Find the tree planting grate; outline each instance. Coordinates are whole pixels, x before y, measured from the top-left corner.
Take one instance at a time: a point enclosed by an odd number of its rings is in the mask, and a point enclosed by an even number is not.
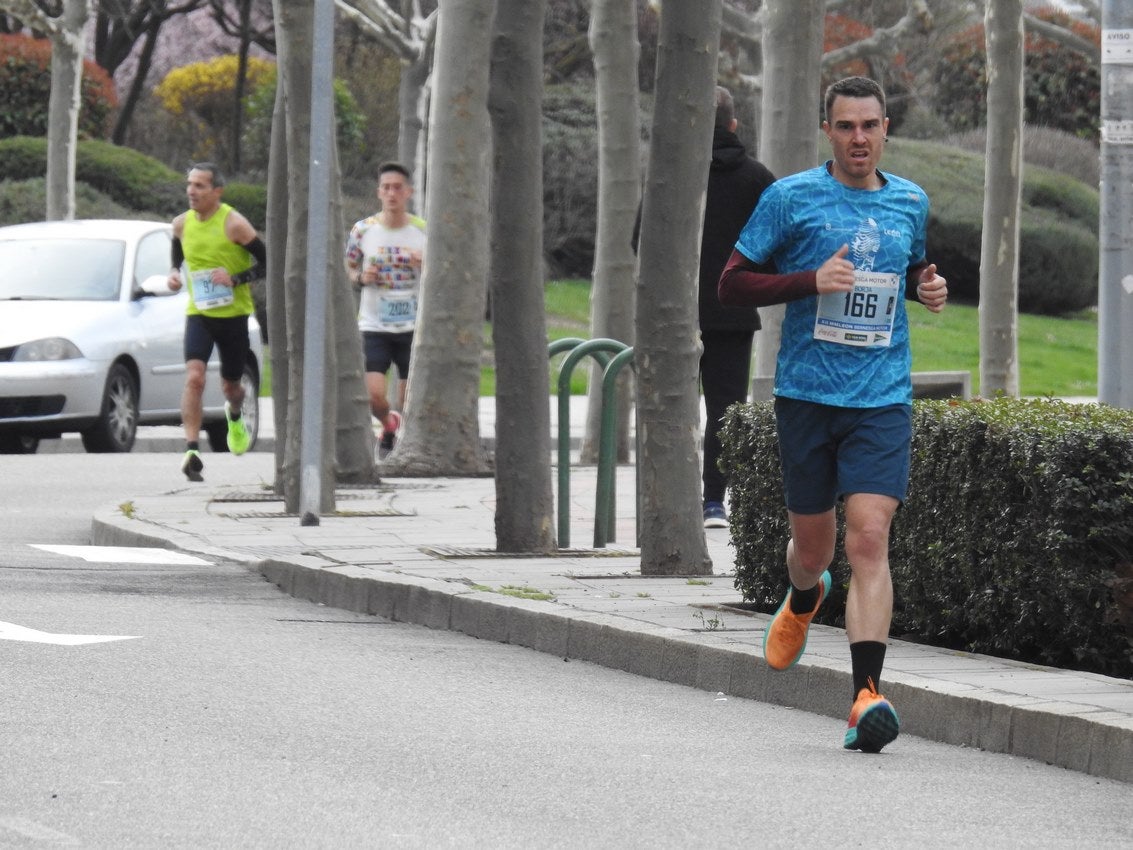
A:
[[[614,549],[608,548],[593,548],[583,549],[573,548],[561,549],[547,553],[539,552],[523,552],[519,553],[503,552],[488,548],[448,546],[422,546],[419,551],[435,557],[449,559],[528,559],[551,558],[637,558],[641,553],[637,550]]]

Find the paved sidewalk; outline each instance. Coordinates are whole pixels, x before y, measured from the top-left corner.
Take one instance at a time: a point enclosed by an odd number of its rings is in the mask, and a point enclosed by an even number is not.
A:
[[[761,646],[768,615],[742,611],[734,583],[734,559],[727,528],[706,531],[715,574],[707,578],[641,576],[635,543],[633,468],[618,468],[615,541],[603,550],[587,549],[593,538],[595,468],[571,468],[571,548],[553,557],[511,556],[494,552],[494,479],[387,479],[377,486],[342,488],[336,492],[337,514],[305,528],[264,485],[274,480],[272,453],[258,450],[240,458],[216,457],[205,484],[182,483],[169,492],[133,498],[131,516],[110,504],[92,518],[92,537],[95,544],[168,547],[247,565],[294,596],[341,608],[513,644],[699,688],[800,708],[842,719],[848,714],[851,688],[849,655],[843,630],[813,625],[804,659],[788,672],[772,672],[762,659]],[[1133,782],[1133,682],[891,641],[882,689],[900,712],[903,733],[1030,758],[1098,776]],[[516,598],[518,592],[550,595],[549,600]]]

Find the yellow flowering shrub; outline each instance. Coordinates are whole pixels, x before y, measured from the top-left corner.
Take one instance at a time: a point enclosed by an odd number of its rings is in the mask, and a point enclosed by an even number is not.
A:
[[[180,139],[185,143],[193,159],[215,159],[224,163],[231,154],[231,136],[234,118],[235,92],[239,60],[236,55],[230,54],[205,61],[188,64],[171,70],[153,91],[155,97],[177,121]],[[276,75],[275,62],[256,57],[248,57],[245,92],[250,94]]]
[[[223,103],[223,108],[229,108],[236,84],[239,58],[235,55],[229,54],[206,61],[189,64],[171,70],[153,91],[167,110],[178,116],[187,112],[195,113],[207,121],[212,113]],[[251,91],[276,72],[274,62],[256,57],[248,57],[246,90]]]

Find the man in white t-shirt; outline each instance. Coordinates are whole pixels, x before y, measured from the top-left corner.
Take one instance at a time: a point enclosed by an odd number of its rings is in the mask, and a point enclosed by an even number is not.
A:
[[[401,415],[391,408],[388,401],[386,374],[392,364],[398,366],[398,407],[403,409],[412,344],[417,315],[419,291],[426,239],[425,220],[409,213],[408,206],[413,190],[409,169],[399,163],[387,162],[379,166],[378,197],[381,211],[356,223],[349,234],[346,249],[346,268],[351,281],[361,288],[359,327],[362,334],[367,386],[372,413],[384,429],[379,444],[379,456],[383,457],[391,451],[401,422]]]

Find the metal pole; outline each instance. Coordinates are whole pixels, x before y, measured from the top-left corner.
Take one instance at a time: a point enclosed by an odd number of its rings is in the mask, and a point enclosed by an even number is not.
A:
[[[1099,274],[1098,401],[1118,407],[1133,408],[1133,0],[1106,0],[1102,4],[1102,38],[1101,111],[1102,127],[1099,234],[1100,249]]]
[[[330,161],[334,128],[333,95],[334,0],[315,0],[312,72],[312,81],[306,283],[307,287],[303,368],[303,400],[301,412],[300,491],[300,521],[303,526],[319,525],[322,500],[322,473],[325,352],[327,321],[327,245],[329,220]]]

